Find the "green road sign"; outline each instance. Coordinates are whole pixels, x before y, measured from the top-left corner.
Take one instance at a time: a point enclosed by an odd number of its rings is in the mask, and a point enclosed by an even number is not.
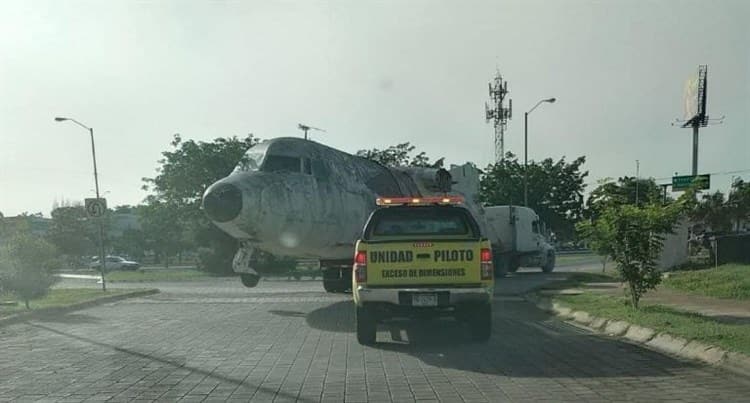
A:
[[[685,190],[689,188],[693,183],[697,183],[700,190],[705,190],[710,188],[710,175],[706,174],[694,176],[690,175],[680,176],[676,176],[672,177],[672,191]]]

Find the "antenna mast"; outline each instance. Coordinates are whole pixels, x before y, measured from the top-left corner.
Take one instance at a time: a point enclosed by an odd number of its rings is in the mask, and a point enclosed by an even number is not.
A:
[[[498,69],[492,82],[488,83],[491,109],[487,102],[485,103],[486,123],[493,122],[494,130],[495,160],[497,162],[503,161],[505,156],[504,137],[504,133],[507,127],[507,120],[512,118],[512,100],[508,99],[508,107],[504,107],[504,100],[508,93],[508,86],[507,81],[503,81],[502,77]]]
[[[298,128],[302,130],[304,133],[304,139],[307,140],[308,138],[308,131],[312,129],[317,131],[326,132],[326,130],[306,125],[300,123],[299,125],[298,123]]]

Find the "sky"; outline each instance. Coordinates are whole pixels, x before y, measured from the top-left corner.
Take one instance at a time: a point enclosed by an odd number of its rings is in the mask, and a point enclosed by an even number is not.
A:
[[[94,129],[100,187],[110,206],[141,203],[146,194],[141,188],[143,177],[154,177],[159,160],[176,132],[186,139],[209,141],[221,137],[251,133],[263,139],[299,135],[298,122],[326,129],[325,133],[311,132],[313,139],[348,152],[409,142],[435,159],[457,164],[470,161],[482,167],[494,161],[493,128],[483,119],[488,83],[498,69],[507,80],[514,109],[506,135],[506,149],[523,156],[523,114],[542,98],[557,97],[557,103],[540,105],[529,117],[529,159],[587,157],[589,191],[599,178],[635,175],[637,159],[641,175],[665,183],[674,173],[690,174],[692,132],[669,124],[682,116],[684,83],[703,64],[708,64],[708,112],[711,117],[727,116],[722,124],[700,130],[699,172],[712,174],[712,189],[727,190],[733,176],[750,177],[750,1],[590,1],[586,0],[532,1],[75,1],[1,0],[0,5],[0,210],[6,217],[24,212],[49,214],[54,203],[79,201],[94,194],[90,141],[86,130],[70,122],[54,122],[54,116],[72,117]]]

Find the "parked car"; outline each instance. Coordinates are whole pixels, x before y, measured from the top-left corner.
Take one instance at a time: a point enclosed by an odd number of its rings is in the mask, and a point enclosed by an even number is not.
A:
[[[140,264],[134,261],[127,260],[119,256],[106,256],[105,259],[105,270],[136,270],[140,268]],[[94,260],[90,263],[89,267],[93,269],[99,269],[101,265],[98,258],[94,258]]]

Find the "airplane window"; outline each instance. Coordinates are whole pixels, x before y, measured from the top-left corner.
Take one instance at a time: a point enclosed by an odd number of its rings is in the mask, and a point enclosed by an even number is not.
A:
[[[236,169],[240,171],[254,171],[258,170],[263,160],[265,153],[261,152],[253,152],[250,149],[243,157],[240,161]]]
[[[328,168],[324,162],[320,160],[313,160],[312,163],[314,176],[319,179],[324,179],[324,180],[329,178],[330,173]]]
[[[294,172],[298,173],[301,172],[301,165],[300,158],[296,157],[281,156],[275,155],[267,155],[261,169],[266,172]]]
[[[311,164],[311,160],[309,158],[305,158],[302,160],[303,164],[303,173],[310,175],[312,174]]]

